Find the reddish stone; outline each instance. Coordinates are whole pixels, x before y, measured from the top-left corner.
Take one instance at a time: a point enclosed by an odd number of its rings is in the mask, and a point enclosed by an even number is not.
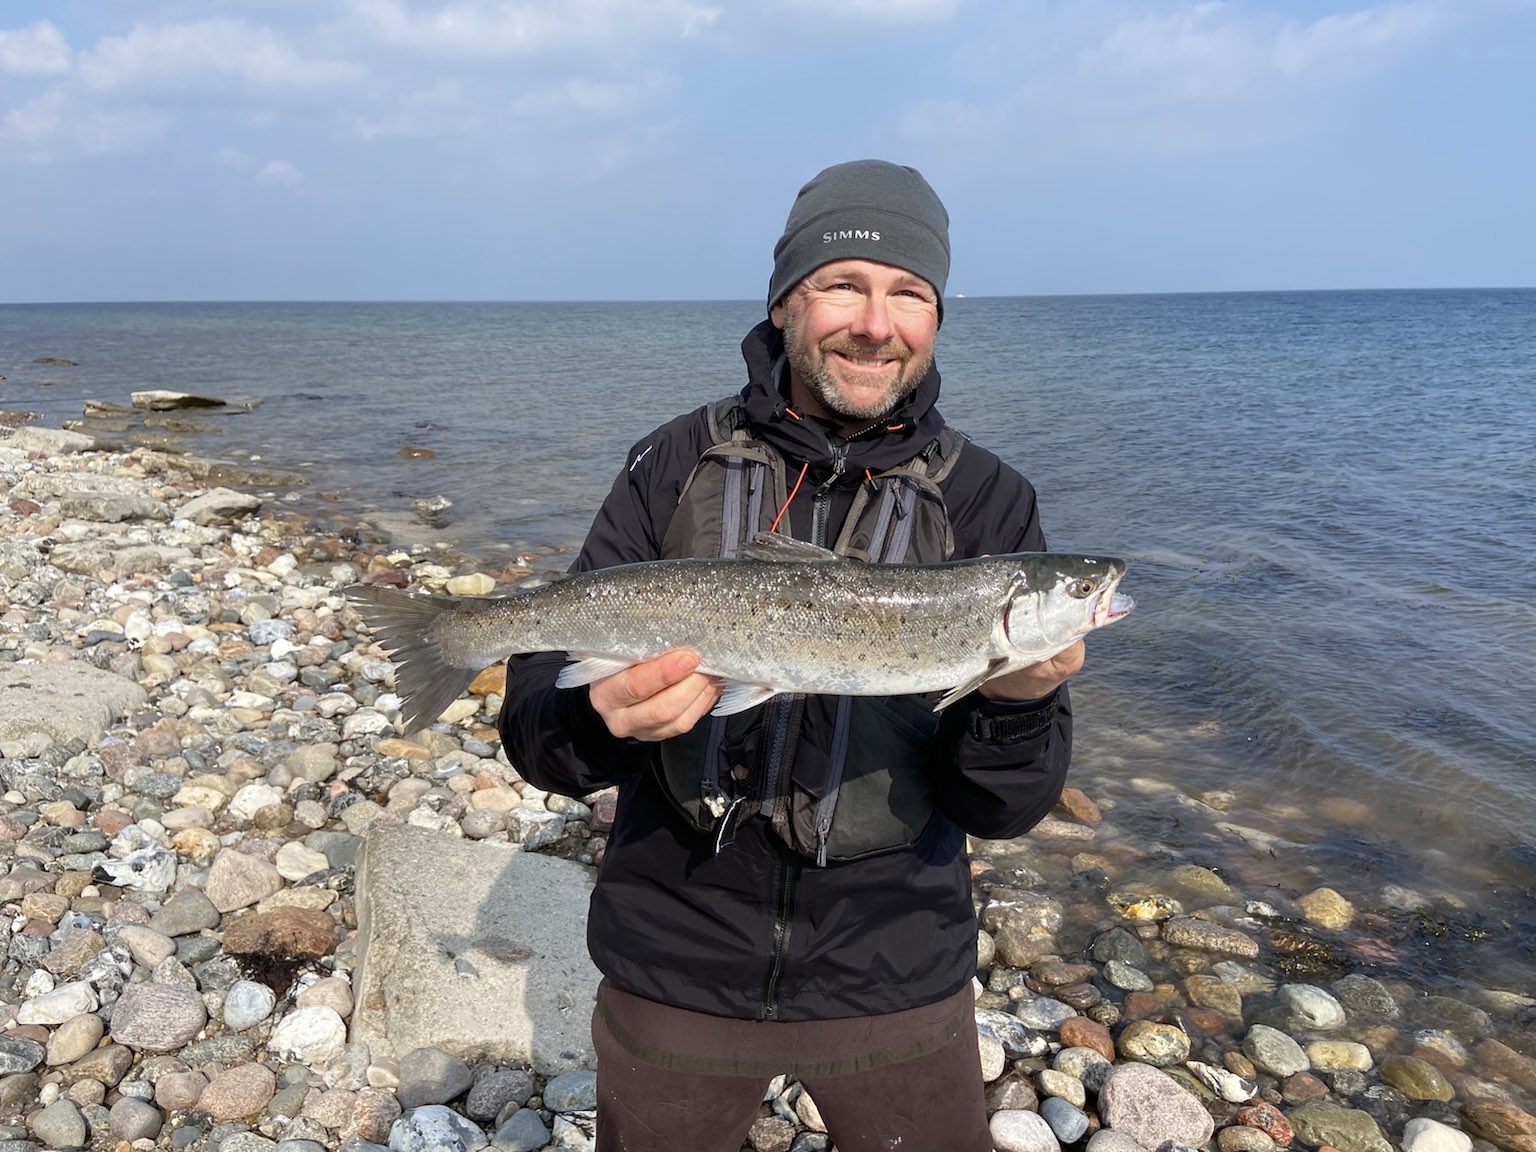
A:
[[[45,1045],[51,1036],[49,1030],[41,1025],[18,1025],[6,1030],[4,1035],[8,1037],[17,1037],[31,1040]]]
[[[1081,790],[1073,787],[1068,787],[1063,790],[1056,806],[1057,811],[1078,822],[1094,828],[1102,822],[1102,813],[1096,804]]]
[[[1127,1020],[1146,1019],[1160,1015],[1182,1005],[1176,992],[1169,990],[1147,992],[1143,991],[1131,992],[1126,996],[1123,1008],[1123,1018]]]
[[[1285,1079],[1280,1086],[1281,1093],[1288,1102],[1303,1103],[1322,1099],[1328,1095],[1328,1088],[1319,1078],[1308,1072],[1299,1072]]]
[[[335,922],[327,912],[297,907],[280,907],[269,912],[246,915],[230,925],[223,934],[223,945],[226,952],[238,954],[257,954],[288,959],[319,959],[333,951],[337,943]]]
[[[1284,1147],[1290,1146],[1294,1139],[1294,1130],[1285,1115],[1274,1105],[1262,1102],[1239,1108],[1234,1117],[1236,1123],[1257,1129],[1264,1132],[1271,1137],[1277,1145]]]
[[[1030,978],[1044,987],[1059,987],[1085,981],[1094,975],[1096,970],[1092,964],[1073,964],[1058,960],[1044,960],[1030,967]]]
[[[1213,1009],[1202,1007],[1190,1007],[1183,1014],[1184,1022],[1207,1038],[1222,1035],[1229,1030],[1231,1023],[1223,1014]]]
[[[1112,1063],[1116,1058],[1114,1044],[1109,1030],[1101,1024],[1086,1017],[1078,1016],[1063,1022],[1059,1030],[1060,1041],[1064,1046],[1088,1048],[1098,1052]]]
[[[1487,1039],[1478,1044],[1474,1051],[1478,1068],[1491,1075],[1508,1079],[1529,1092],[1536,1093],[1536,1061],[1497,1040]]]

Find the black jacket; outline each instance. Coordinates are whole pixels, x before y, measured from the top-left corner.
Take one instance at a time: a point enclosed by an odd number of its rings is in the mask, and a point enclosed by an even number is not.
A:
[[[1054,722],[1006,741],[978,737],[974,716],[1002,717],[1040,707],[1001,704],[973,694],[949,708],[942,738],[952,745],[933,781],[939,808],[915,847],[819,868],[784,847],[761,818],[748,819],[721,853],[686,823],[658,781],[655,746],[613,738],[590,704],[586,688],[558,690],[552,684],[566,657],[552,653],[512,658],[499,728],[509,760],[536,786],[575,797],[618,784],[617,814],[593,895],[588,928],[589,949],[598,968],[619,987],[639,996],[688,1009],[739,1018],[810,1020],[887,1013],[937,1001],[959,990],[975,973],[976,927],[964,833],[986,838],[1021,836],[1048,812],[1060,795],[1071,752],[1071,709],[1063,686]],[[908,461],[941,430],[938,370],[931,370],[910,401],[871,433],[843,441],[827,423],[790,417],[770,371],[783,345],[780,332],[764,321],[743,340],[749,380],[742,394],[756,436],[773,444],[787,460],[791,479],[810,464],[800,494],[789,504],[789,530],[801,539],[833,539],[862,477]],[[664,425],[634,445],[572,568],[583,571],[656,558],[685,479],[711,441],[703,407]],[[1044,549],[1033,490],[1025,478],[973,443],[941,486],[956,538],[956,558]],[[837,454],[846,460],[831,484]]]

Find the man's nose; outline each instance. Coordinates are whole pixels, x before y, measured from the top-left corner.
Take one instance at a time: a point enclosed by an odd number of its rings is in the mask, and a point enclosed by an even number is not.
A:
[[[883,343],[889,338],[893,330],[888,304],[885,295],[878,293],[870,293],[865,297],[862,305],[849,329],[851,334],[873,343]]]

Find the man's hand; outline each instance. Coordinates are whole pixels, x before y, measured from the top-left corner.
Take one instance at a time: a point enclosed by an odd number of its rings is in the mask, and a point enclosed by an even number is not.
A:
[[[696,671],[699,661],[697,652],[679,648],[593,683],[589,691],[591,703],[615,737],[657,741],[688,732],[714,705],[722,691],[717,681]]]
[[[1046,660],[985,682],[978,690],[983,695],[993,700],[1021,702],[1036,700],[1049,694],[1082,668],[1085,657],[1085,642],[1081,640]]]

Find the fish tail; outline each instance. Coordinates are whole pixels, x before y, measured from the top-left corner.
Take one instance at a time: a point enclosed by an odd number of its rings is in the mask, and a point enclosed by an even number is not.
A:
[[[467,689],[478,670],[456,666],[445,660],[440,646],[432,637],[432,625],[442,613],[457,606],[455,601],[439,597],[409,595],[393,589],[355,584],[344,591],[379,643],[389,653],[397,673],[396,690],[402,701],[400,714],[406,734],[428,726]]]

